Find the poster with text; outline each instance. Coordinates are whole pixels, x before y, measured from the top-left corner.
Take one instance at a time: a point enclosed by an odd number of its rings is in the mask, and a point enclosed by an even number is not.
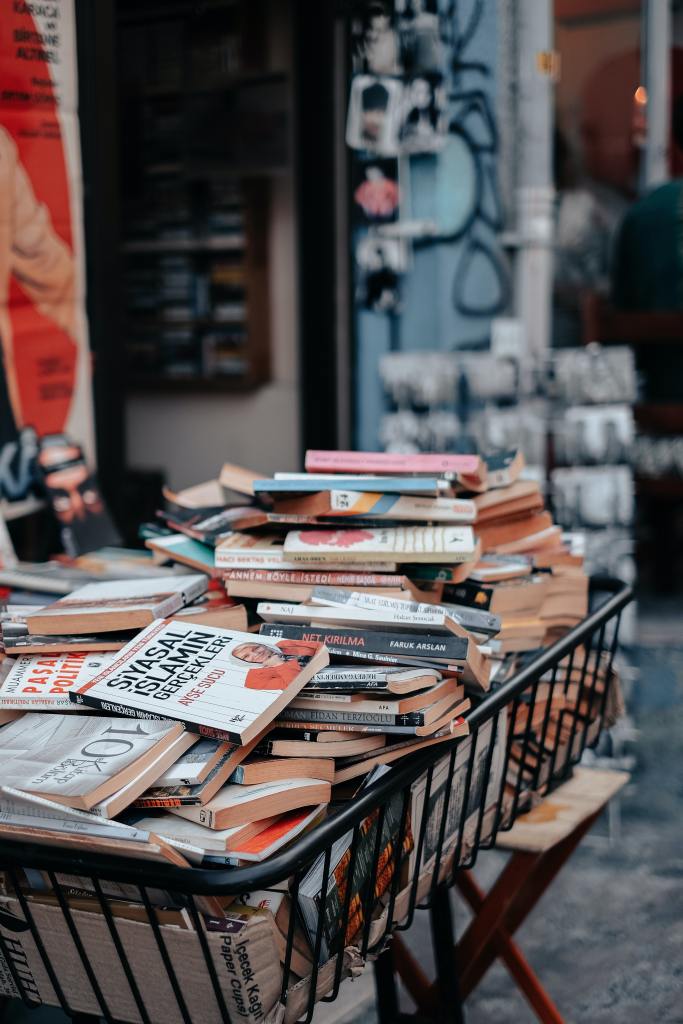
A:
[[[90,357],[86,316],[80,137],[79,133],[74,0],[0,0],[0,350],[3,356],[0,377],[0,497],[14,502],[31,494],[38,478],[35,466],[40,438],[64,433],[80,443],[92,464],[94,450]]]

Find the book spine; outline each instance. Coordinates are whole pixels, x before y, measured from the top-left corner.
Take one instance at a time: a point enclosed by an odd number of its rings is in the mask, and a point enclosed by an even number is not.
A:
[[[353,723],[334,723],[314,722],[309,719],[306,723],[312,730],[316,729],[321,732],[328,731],[372,733],[399,735],[414,735],[415,727]],[[302,723],[291,723],[284,718],[279,718],[278,723],[284,728],[298,728]]]
[[[323,695],[329,693],[361,693],[367,691],[375,693],[388,691],[387,680],[358,680],[347,678],[336,680],[325,680],[306,685],[300,692],[301,697]]]
[[[242,765],[238,765],[228,779],[227,782],[229,784],[236,784],[240,785],[244,784],[245,780],[245,775],[244,768]]]
[[[313,586],[322,586],[329,585],[345,587],[363,586],[374,587],[402,588],[406,578],[397,574],[388,574],[298,571],[255,569],[233,569],[225,571],[224,578],[232,581],[304,584],[309,584]]]
[[[333,668],[328,667],[316,673],[306,685],[306,688],[318,688],[333,683],[375,683],[385,686],[388,680],[387,672],[393,673],[393,670],[365,668]]]
[[[305,469],[309,472],[323,472],[369,474],[373,472],[384,473],[404,473],[413,474],[450,472],[471,476],[480,472],[482,463],[479,456],[444,454],[403,455],[398,453],[308,450],[305,459]]]
[[[80,705],[86,705],[104,711],[144,720],[167,720],[169,716],[135,709],[118,702],[102,699],[83,692],[69,693],[70,702]],[[174,717],[174,721],[181,721],[186,730],[209,738],[241,743],[239,735],[228,731]]]
[[[192,805],[197,805],[199,802],[193,799],[165,798],[154,798],[142,796],[133,801],[132,806],[136,808],[168,808]]]
[[[283,639],[298,639],[310,642],[324,643],[333,654],[333,648],[342,649],[342,653],[361,650],[370,654],[460,660],[466,658],[468,647],[468,639],[459,637],[403,634],[399,632],[365,631],[342,627],[333,629],[285,624],[264,623],[260,629],[260,634]]]
[[[386,726],[412,726],[416,727],[424,725],[424,716],[422,712],[414,712],[397,714],[378,712],[360,712],[340,710],[314,709],[308,709],[287,707],[279,716],[280,720],[293,721],[301,720],[314,722],[368,725]]]

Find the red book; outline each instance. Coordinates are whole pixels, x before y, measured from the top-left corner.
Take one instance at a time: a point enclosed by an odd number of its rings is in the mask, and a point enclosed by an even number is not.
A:
[[[416,474],[437,474],[448,473],[463,477],[479,478],[486,471],[482,460],[478,455],[464,454],[410,454],[379,452],[367,452],[320,450],[307,450],[304,467],[308,472],[331,473]]]

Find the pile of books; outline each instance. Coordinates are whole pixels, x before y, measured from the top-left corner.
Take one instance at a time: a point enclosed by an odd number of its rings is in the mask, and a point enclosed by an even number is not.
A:
[[[546,510],[537,483],[524,477],[522,455],[512,451],[486,459],[471,455],[425,455],[308,451],[305,473],[279,473],[269,479],[228,463],[216,480],[175,493],[167,491],[159,522],[142,527],[148,553],[103,551],[70,563],[17,567],[0,575],[9,596],[0,620],[4,653],[0,673],[0,836],[24,834],[34,841],[186,864],[234,866],[269,858],[401,761],[418,751],[462,737],[455,771],[465,773],[471,749],[467,718],[471,705],[511,676],[526,657],[579,622],[588,610],[588,591],[578,537],[563,535]],[[532,709],[520,702],[511,721],[504,708],[496,721],[496,753],[488,755],[492,720],[477,733],[477,773],[487,764],[488,790],[478,776],[470,781],[479,801],[466,821],[475,822],[481,802],[494,809],[506,769],[509,795],[520,781],[530,792],[576,741],[568,713],[578,707],[583,721],[598,721],[611,685],[601,666],[589,700],[577,681],[582,665],[571,663],[562,687],[545,686]],[[296,947],[300,974],[311,959],[322,871],[318,863],[302,882],[298,896],[302,933]],[[436,762],[429,812],[416,786],[402,848],[415,873],[435,854],[426,845],[420,864],[413,863],[416,830],[424,813],[438,813],[434,795],[447,784],[446,755]],[[400,809],[386,808],[381,844],[394,864]],[[462,810],[453,797],[442,843],[452,842]],[[331,957],[342,938],[327,924],[320,960]],[[333,872],[348,859],[349,840],[336,846]],[[368,819],[363,834],[375,850],[377,821]],[[393,875],[389,869],[376,890],[378,900]],[[227,906],[209,902],[208,913],[226,914]]]

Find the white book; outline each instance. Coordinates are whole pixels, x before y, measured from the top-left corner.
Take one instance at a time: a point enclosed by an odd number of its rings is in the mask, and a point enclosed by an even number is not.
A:
[[[446,614],[442,611],[408,612],[364,608],[352,605],[346,606],[332,606],[270,602],[258,602],[257,613],[263,621],[273,623],[283,622],[314,625],[330,623],[352,627],[382,626],[384,628],[399,627],[403,629],[428,629],[441,632],[449,631]]]
[[[289,571],[302,569],[301,562],[291,558],[286,558],[270,549],[252,549],[246,550],[224,549],[217,547],[215,557],[215,567],[225,569],[265,569]],[[313,561],[307,562],[306,569],[325,571],[331,571],[335,570],[353,572],[366,572],[368,568],[364,562],[350,563],[339,559],[340,565],[327,560],[317,562]],[[392,573],[397,571],[397,562],[384,562],[377,564],[373,564],[373,572],[383,572]]]
[[[70,694],[72,701],[107,711],[146,718],[174,719],[183,722],[190,730],[206,736],[245,744],[257,736],[295,696],[313,674],[328,663],[328,652],[322,644],[269,638],[210,626],[195,626],[191,622],[158,620],[139,634],[119,652],[110,666],[79,690]]]
[[[74,711],[75,707],[71,702],[68,695],[71,689],[75,690],[94,677],[110,664],[114,656],[112,652],[73,652],[46,653],[42,655],[21,655],[15,659],[6,658],[2,668],[7,664],[8,670],[0,685],[0,709]]]
[[[180,724],[169,720],[141,722],[117,718],[49,713],[29,713],[2,728],[0,750],[0,778],[5,785],[47,797],[57,802],[87,810],[125,785],[132,779],[142,779],[148,785],[147,773],[162,751],[173,745],[183,730]]]
[[[285,556],[298,563],[320,561],[321,557],[345,563],[349,561],[376,563],[393,559],[398,562],[451,563],[468,561],[474,556],[476,544],[472,527],[429,526],[399,527],[366,529],[354,528],[349,529],[294,530],[287,534],[284,546]]]
[[[354,608],[385,613],[387,623],[408,621],[405,616],[413,617],[446,615],[467,630],[473,633],[488,636],[499,632],[501,625],[500,618],[485,610],[449,603],[429,603],[406,600],[381,594],[328,586],[315,586],[308,601],[312,605],[320,605],[332,608]]]

